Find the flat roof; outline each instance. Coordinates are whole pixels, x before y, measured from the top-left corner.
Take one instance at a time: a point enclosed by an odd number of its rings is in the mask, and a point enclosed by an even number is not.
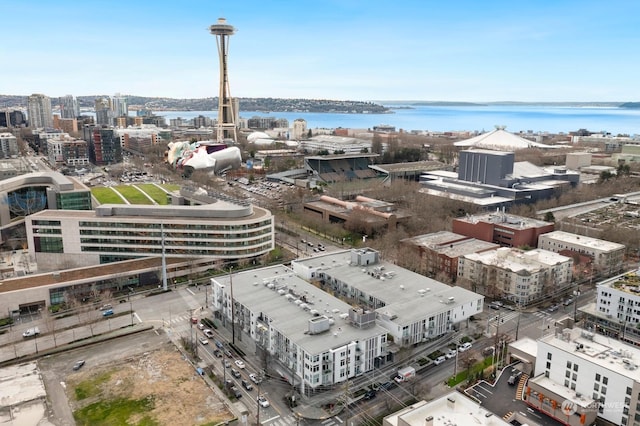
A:
[[[35,219],[49,218],[53,219],[62,218],[97,221],[112,222],[120,220],[125,220],[131,223],[148,223],[150,219],[156,222],[160,220],[164,223],[202,222],[207,220],[240,222],[246,220],[253,220],[271,215],[269,211],[255,206],[240,206],[222,201],[218,203],[196,206],[178,206],[170,205],[166,206],[150,205],[102,205],[93,210],[43,210],[30,216]]]
[[[385,303],[384,307],[375,310],[382,314],[396,316],[394,322],[401,324],[410,324],[429,315],[448,311],[454,306],[471,303],[484,297],[483,296],[457,286],[451,286],[400,267],[385,261],[367,266],[351,265],[351,250],[347,250],[321,254],[317,256],[292,261],[311,268],[317,268],[327,274]],[[368,274],[378,268],[386,274],[387,278],[381,279]]]
[[[551,379],[544,376],[543,374],[534,378],[529,378],[529,382],[537,384],[541,387],[554,393],[565,400],[568,400],[583,408],[590,408],[595,401],[591,398],[582,394],[578,398],[576,392],[576,391],[555,382]]]
[[[510,426],[510,423],[495,415],[476,402],[462,394],[454,391],[430,402],[422,401],[417,402],[394,413],[384,418],[384,423],[394,426],[424,426],[427,418],[431,417],[433,421],[432,426],[471,425],[481,425]]]
[[[600,250],[608,250],[625,249],[624,245],[608,241],[561,231],[555,231],[540,235],[540,238],[548,239],[565,242],[564,243],[584,246]]]
[[[452,193],[445,190],[430,188],[421,188],[419,192],[430,195],[448,198],[465,202],[485,207],[495,205],[500,205],[513,202],[513,199],[507,197],[497,196],[485,197],[479,198],[463,195]]]
[[[271,325],[297,345],[313,355],[325,352],[332,348],[340,347],[356,340],[361,340],[388,333],[385,329],[375,324],[365,329],[356,328],[350,324],[348,318],[342,318],[352,309],[350,305],[327,293],[295,275],[291,269],[283,265],[269,267],[237,273],[230,276],[220,276],[211,279],[226,286],[232,285],[233,298],[257,315],[264,313],[271,321]],[[334,322],[329,331],[313,335],[307,333],[309,320],[322,314]]]
[[[519,339],[515,342],[509,343],[509,346],[520,351],[529,355],[533,358],[537,358],[537,350],[538,346],[536,340],[528,337],[523,338]]]
[[[640,369],[638,365],[640,358],[640,348],[581,328],[565,329],[559,333],[550,334],[541,338],[538,342],[543,342],[555,348],[571,354],[586,361],[636,381],[640,383]],[[578,350],[579,345],[582,345]]]
[[[394,173],[413,171],[419,171],[430,170],[436,168],[443,168],[447,166],[442,162],[429,160],[430,161],[422,161],[403,163],[384,164],[374,165],[370,167],[372,168],[381,171],[381,172]]]
[[[464,256],[465,258],[488,265],[496,265],[503,269],[508,269],[514,272],[524,271],[533,272],[539,271],[543,265],[552,266],[571,261],[571,258],[547,250],[537,249],[525,251],[515,248],[501,247],[495,250],[487,251],[480,253],[472,253]]]
[[[496,224],[498,224],[503,227],[515,229],[523,229],[545,227],[553,224],[553,223],[531,218],[500,212],[488,212],[490,213],[471,215],[473,216],[461,217],[453,220],[470,223],[474,224],[478,222],[486,222]]]
[[[469,237],[448,231],[440,231],[435,233],[421,235],[406,239],[401,241],[410,242],[418,246],[422,246],[449,257],[457,257],[461,255],[498,248],[501,247],[497,244]]]

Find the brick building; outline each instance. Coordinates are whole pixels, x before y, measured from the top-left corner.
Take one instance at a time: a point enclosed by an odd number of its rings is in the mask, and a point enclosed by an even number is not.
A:
[[[454,219],[452,223],[453,232],[486,241],[491,242],[507,247],[521,247],[526,246],[533,247],[537,247],[538,237],[542,234],[554,231],[554,223],[529,218],[507,214],[503,212],[495,212]]]

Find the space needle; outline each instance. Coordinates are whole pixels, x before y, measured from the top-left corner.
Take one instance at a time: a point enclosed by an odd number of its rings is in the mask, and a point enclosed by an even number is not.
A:
[[[224,140],[232,138],[234,142],[237,142],[237,137],[234,106],[230,93],[227,64],[228,56],[229,37],[235,33],[235,28],[227,23],[226,18],[219,18],[216,24],[210,26],[210,33],[216,37],[220,67],[219,98],[217,128],[217,142],[223,142]]]

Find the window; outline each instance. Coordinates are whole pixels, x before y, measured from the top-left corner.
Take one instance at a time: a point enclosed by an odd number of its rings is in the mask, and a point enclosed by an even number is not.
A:
[[[551,368],[551,364],[552,363],[548,362],[546,364],[546,369],[550,369]]]
[[[575,383],[571,383],[570,389],[573,390],[575,390],[576,386],[576,385]]]
[[[565,377],[568,378],[569,378],[571,374],[569,370],[567,370],[565,374]]]
[[[552,355],[553,354],[549,353],[547,355],[547,360],[552,360]]]
[[[574,364],[573,367],[573,371],[578,372],[578,367],[580,367],[576,364]]]
[[[572,363],[569,361],[567,361],[566,367],[567,369],[571,369]]]
[[[577,374],[574,373],[572,379],[573,381],[577,381]]]
[[[564,386],[567,387],[569,387],[569,380],[565,380],[564,382]]]
[[[595,377],[595,379],[598,383],[601,379],[601,375],[600,374],[596,374]]]
[[[597,384],[594,384],[594,389],[595,391],[599,391],[599,384],[595,383]]]
[[[603,386],[601,389],[601,393],[602,395],[606,395],[607,388]]]
[[[607,377],[603,377],[602,383],[605,385],[609,384],[608,383],[608,379]]]
[[[631,396],[632,394],[632,389],[631,387],[627,387],[626,390],[626,395],[627,395]]]

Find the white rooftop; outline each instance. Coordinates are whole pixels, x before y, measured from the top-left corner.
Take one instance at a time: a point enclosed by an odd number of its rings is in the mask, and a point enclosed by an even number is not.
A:
[[[383,425],[398,426],[424,426],[427,418],[431,417],[433,421],[432,426],[471,425],[502,426],[509,426],[509,423],[482,407],[474,401],[458,392],[453,392],[429,402],[421,401],[415,403],[399,411],[384,418]]]
[[[507,131],[502,128],[496,128],[494,130],[466,140],[455,142],[453,146],[464,147],[472,147],[503,151],[510,151],[529,148],[554,148],[553,146],[535,142],[523,138]]]
[[[579,245],[601,250],[609,250],[624,249],[624,245],[604,240],[594,238],[561,231],[553,231],[553,232],[542,234],[540,238],[551,239],[564,242],[570,244]]]
[[[514,272],[527,271],[531,273],[539,271],[543,267],[553,266],[559,263],[571,262],[571,258],[547,250],[537,249],[525,251],[515,248],[502,247],[494,250],[478,253],[473,253],[463,256],[467,259],[475,261],[487,265],[495,265],[504,269],[508,269]]]
[[[640,382],[640,348],[622,342],[618,340],[579,328],[565,329],[561,332],[552,334],[542,337],[539,341],[571,354],[584,360],[636,381]]]
[[[271,320],[270,325],[286,336],[295,344],[312,354],[319,354],[332,348],[342,346],[356,340],[360,340],[387,333],[385,329],[377,325],[364,329],[359,329],[350,325],[348,318],[343,318],[351,309],[351,305],[343,302],[295,275],[292,270],[283,265],[269,267],[232,274],[233,298],[258,316],[263,313]],[[329,331],[318,334],[308,334],[308,321],[318,315],[325,315],[334,322]],[[230,285],[229,275],[213,278],[219,283],[226,286]]]
[[[460,287],[448,285],[384,261],[366,266],[351,265],[351,250],[323,254],[305,259],[300,259],[292,261],[324,273],[328,276],[359,290],[365,294],[383,302],[385,306],[375,310],[384,315],[395,316],[394,322],[398,324],[410,324],[424,317],[426,313],[435,314],[449,311],[453,307],[481,300],[483,296]],[[371,276],[368,272],[373,272],[377,269],[380,277]]]

